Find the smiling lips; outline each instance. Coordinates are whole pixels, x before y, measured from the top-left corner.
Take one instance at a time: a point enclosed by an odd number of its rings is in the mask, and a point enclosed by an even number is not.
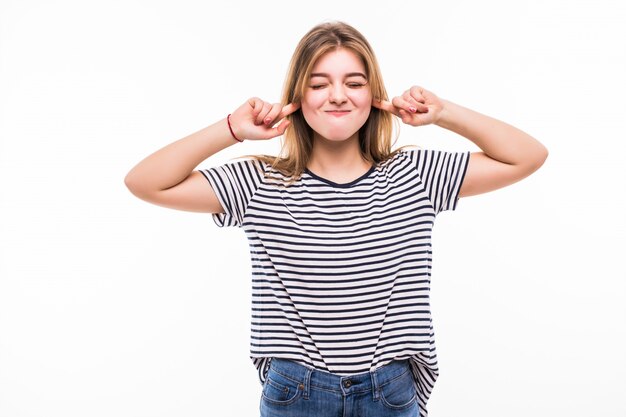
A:
[[[349,114],[350,111],[348,110],[344,111],[327,111],[327,113],[336,117],[340,117]]]

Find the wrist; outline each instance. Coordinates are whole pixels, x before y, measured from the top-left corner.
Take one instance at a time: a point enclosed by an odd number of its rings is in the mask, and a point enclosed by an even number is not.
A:
[[[454,104],[444,99],[440,99],[441,103],[442,103],[442,107],[436,119],[433,124],[444,128],[448,128],[452,117],[452,113]]]
[[[239,133],[236,125],[232,120],[232,114],[228,114],[227,118],[227,122],[230,133],[233,139],[239,142],[243,142],[243,137],[242,139],[241,133]]]

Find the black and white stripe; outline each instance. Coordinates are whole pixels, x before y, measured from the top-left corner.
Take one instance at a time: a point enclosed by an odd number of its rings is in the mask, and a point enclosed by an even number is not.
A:
[[[337,184],[307,171],[293,185],[287,185],[283,176],[265,163],[250,159],[201,170],[215,191],[226,213],[211,215],[218,226],[237,226],[244,230],[249,242],[252,266],[251,358],[259,373],[259,382],[264,383],[271,357],[283,357],[341,376],[371,371],[395,359],[410,358],[421,407],[421,417],[427,417],[426,405],[438,375],[437,360],[429,299],[432,254],[431,235],[436,215],[442,211],[456,209],[459,190],[467,168],[470,153],[417,149],[405,149],[349,184]]]

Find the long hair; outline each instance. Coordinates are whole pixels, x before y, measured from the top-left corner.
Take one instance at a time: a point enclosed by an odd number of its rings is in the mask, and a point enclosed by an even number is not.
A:
[[[348,49],[356,54],[364,64],[367,78],[373,97],[380,100],[389,100],[377,60],[371,46],[362,34],[349,24],[339,21],[320,23],[312,28],[299,42],[292,57],[283,88],[281,103],[284,107],[289,103],[299,103],[304,96],[312,70],[317,60],[326,53],[340,47]],[[291,177],[290,184],[300,177],[306,167],[311,155],[313,146],[313,130],[306,121],[300,108],[287,117],[290,123],[283,135],[281,152],[279,156],[261,155],[245,155],[267,163],[287,177]],[[381,162],[393,156],[405,146],[391,152],[394,121],[392,114],[372,106],[370,114],[367,120],[358,132],[360,153],[364,159],[373,164]]]

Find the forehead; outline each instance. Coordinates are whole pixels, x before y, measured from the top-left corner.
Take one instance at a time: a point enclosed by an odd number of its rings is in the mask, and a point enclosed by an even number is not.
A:
[[[334,75],[342,75],[355,72],[365,73],[365,67],[359,56],[350,49],[341,48],[337,48],[322,55],[314,64],[312,70],[312,77],[316,73],[325,73],[331,76]]]

